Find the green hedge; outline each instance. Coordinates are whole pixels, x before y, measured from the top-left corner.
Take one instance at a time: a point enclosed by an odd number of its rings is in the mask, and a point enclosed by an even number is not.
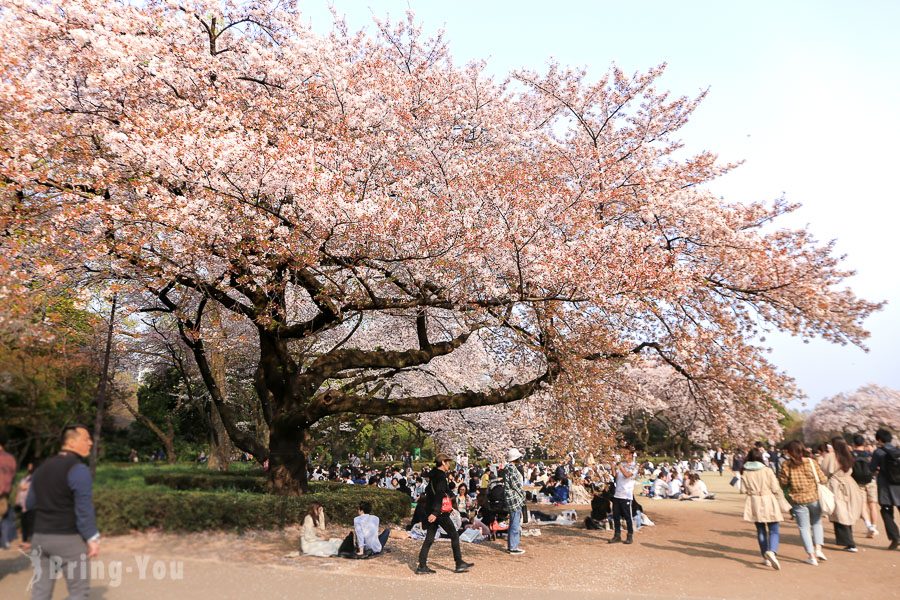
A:
[[[234,491],[169,491],[159,487],[145,489],[123,488],[95,489],[94,499],[100,531],[111,534],[154,528],[173,531],[272,529],[301,523],[310,503],[316,500],[323,505],[330,522],[349,525],[357,514],[358,503],[365,499],[372,503],[374,513],[385,523],[400,523],[409,517],[411,507],[410,498],[399,492],[370,487],[343,485],[338,488],[313,484],[310,494],[296,497]]]
[[[240,474],[182,473],[155,473],[144,476],[144,480],[147,485],[161,485],[175,490],[184,491],[190,490],[195,491],[224,490],[240,491],[262,493],[266,492],[266,479],[257,475]]]
[[[148,485],[161,485],[178,491],[212,491],[216,490],[267,493],[267,480],[262,473],[237,473],[207,472],[173,473],[161,472],[144,475],[144,482]],[[342,482],[322,481],[309,482],[310,492],[315,493],[343,489],[350,486]]]

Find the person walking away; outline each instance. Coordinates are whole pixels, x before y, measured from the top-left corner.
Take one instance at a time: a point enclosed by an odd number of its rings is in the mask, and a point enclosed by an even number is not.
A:
[[[755,524],[760,552],[766,565],[780,571],[780,564],[777,557],[780,535],[780,523],[784,520],[782,511],[788,511],[792,508],[785,498],[775,473],[762,462],[762,451],[758,448],[752,448],[748,454],[741,473],[740,491],[746,495],[743,518],[744,520]]]
[[[725,461],[726,463],[726,456],[724,450],[720,447],[718,447],[714,455],[714,461],[717,466],[717,469],[720,476],[723,476]]]
[[[778,449],[771,443],[769,451],[769,465],[773,470],[776,475],[780,472],[780,468],[781,458]]]
[[[418,558],[418,565],[415,574],[431,574],[436,572],[427,566],[428,555],[436,535],[439,526],[449,535],[456,567],[454,572],[461,573],[468,571],[474,564],[463,561],[460,548],[459,536],[457,530],[449,516],[452,511],[447,475],[450,468],[451,458],[445,454],[441,453],[436,456],[436,465],[430,472],[424,500],[428,508],[426,536]]]
[[[17,536],[14,504],[11,500],[11,494],[17,467],[16,459],[4,448],[7,442],[5,436],[0,439],[0,549],[8,549]]]
[[[623,543],[628,544],[633,543],[634,526],[631,506],[637,468],[634,449],[630,448],[626,456],[627,462],[614,462],[615,488],[613,503],[614,536],[607,543],[615,543],[623,542],[621,535],[621,519],[626,519],[627,536]]]
[[[837,437],[832,440],[833,454],[835,458],[835,470],[831,472],[822,468],[828,478],[828,486],[835,496],[835,508],[829,519],[834,525],[836,544],[843,547],[846,551],[857,552],[857,548],[853,537],[852,526],[862,515],[865,502],[865,497],[852,476],[852,469],[855,461],[849,446],[843,438]]]
[[[890,542],[888,549],[894,551],[900,544],[900,532],[894,519],[894,507],[900,507],[900,449],[892,444],[892,435],[887,429],[879,429],[875,434],[877,448],[873,454],[871,464],[871,470],[875,473],[878,491],[878,502],[881,508],[880,512],[885,526],[885,530]]]
[[[825,482],[826,478],[817,462],[804,456],[804,447],[799,441],[793,440],[785,446],[786,459],[778,476],[779,483],[786,492],[791,506],[791,512],[797,523],[804,547],[808,555],[807,564],[817,566],[819,560],[827,560],[822,550],[824,539],[824,532],[821,520],[822,513],[819,501],[816,479],[821,482]]]
[[[507,538],[507,551],[513,555],[521,555],[526,552],[519,547],[521,534],[522,514],[525,504],[525,497],[523,487],[523,478],[519,468],[522,455],[518,449],[512,447],[507,454],[507,463],[503,471],[504,487],[504,501],[510,516]]]
[[[863,516],[868,531],[867,538],[873,538],[879,534],[875,525],[879,513],[877,483],[871,468],[872,453],[867,450],[865,437],[857,433],[853,438],[853,449],[854,463],[852,471],[852,476],[865,496]]]
[[[51,600],[55,583],[55,575],[60,569],[65,577],[70,600],[86,600],[89,594],[90,582],[90,569],[86,559],[96,558],[99,554],[100,535],[97,528],[95,512],[92,500],[92,482],[90,472],[82,460],[89,455],[93,443],[88,429],[81,425],[72,425],[63,430],[61,453],[46,460],[35,471],[26,501],[27,509],[36,511],[32,550],[39,553],[40,573],[32,588],[32,600]]]

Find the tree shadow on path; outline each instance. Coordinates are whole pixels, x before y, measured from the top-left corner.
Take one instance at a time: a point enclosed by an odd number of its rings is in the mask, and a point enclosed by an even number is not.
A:
[[[640,545],[650,548],[677,552],[694,557],[730,560],[744,565],[750,569],[765,568],[761,563],[730,555],[729,554],[747,555],[758,557],[758,553],[753,551],[730,547],[711,542],[696,542],[680,540],[670,540],[671,545],[644,543]]]

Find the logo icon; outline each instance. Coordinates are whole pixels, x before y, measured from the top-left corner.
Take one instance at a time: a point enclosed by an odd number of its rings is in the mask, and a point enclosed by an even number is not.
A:
[[[27,553],[21,549],[19,551],[22,555],[28,557],[31,563],[33,571],[33,575],[26,588],[26,591],[31,591],[35,583],[40,580],[42,573],[42,568],[40,559],[42,552],[41,547],[32,547],[31,551]]]

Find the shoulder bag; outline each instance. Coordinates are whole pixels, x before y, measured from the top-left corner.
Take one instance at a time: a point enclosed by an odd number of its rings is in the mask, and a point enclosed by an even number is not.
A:
[[[817,470],[812,459],[809,459],[811,468],[817,485],[819,502],[823,514],[829,516],[835,511],[835,496],[831,490],[820,482],[817,474]]]

